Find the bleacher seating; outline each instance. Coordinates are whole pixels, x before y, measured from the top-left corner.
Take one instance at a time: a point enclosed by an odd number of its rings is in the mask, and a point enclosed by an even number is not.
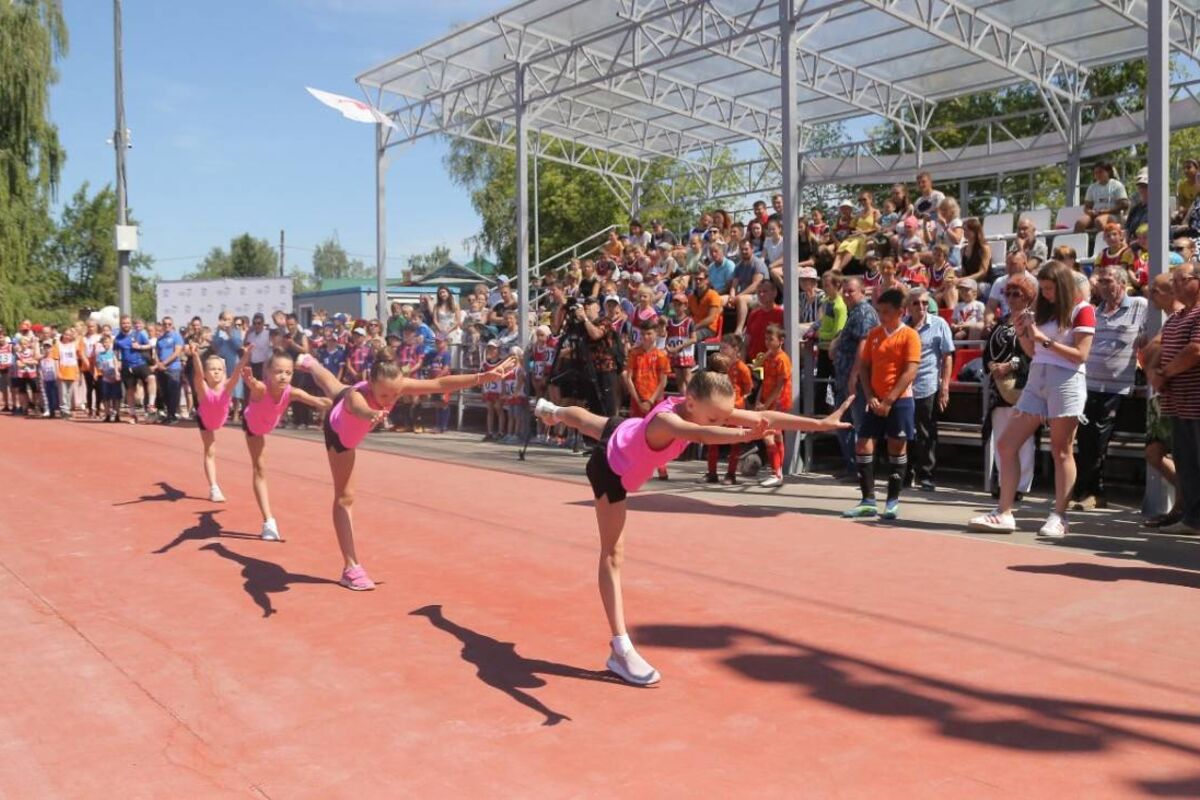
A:
[[[1084,207],[1081,205],[1077,206],[1068,206],[1060,208],[1055,217],[1054,225],[1056,229],[1066,230],[1070,231],[1074,229],[1076,223],[1084,215]]]
[[[1000,240],[1010,238],[1014,235],[1014,215],[1008,211],[1003,213],[985,215],[983,222],[984,237],[989,240]]]
[[[1080,262],[1089,260],[1089,236],[1085,233],[1064,233],[1053,238],[1050,250],[1060,246],[1068,246],[1073,248],[1077,255],[1077,260],[1082,261]]]
[[[1035,228],[1040,234],[1050,229],[1051,210],[1047,208],[1039,208],[1021,212],[1017,218],[1029,218],[1033,223]]]

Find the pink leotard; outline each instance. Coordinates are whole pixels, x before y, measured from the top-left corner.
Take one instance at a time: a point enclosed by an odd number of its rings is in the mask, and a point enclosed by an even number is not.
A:
[[[384,410],[376,404],[372,395],[367,391],[368,381],[362,381],[353,385],[349,391],[345,391],[329,412],[328,425],[334,432],[343,446],[348,449],[353,449],[363,440],[374,426],[373,421],[360,418],[345,408],[349,398],[350,391],[362,393],[368,404],[374,410]]]
[[[243,415],[245,428],[250,435],[259,436],[264,436],[269,433],[275,428],[282,417],[290,401],[291,385],[286,384],[278,401],[272,399],[269,387],[258,400],[251,400],[247,402]]]
[[[649,423],[660,413],[676,413],[676,408],[684,402],[685,397],[672,397],[659,402],[645,417],[627,419],[618,426],[608,441],[606,450],[609,465],[614,472],[621,477],[621,483],[628,492],[636,491],[660,468],[679,456],[690,443],[681,439],[675,440],[661,450],[653,450],[646,441],[646,433]]]
[[[232,400],[234,383],[226,382],[224,391],[219,392],[204,384],[204,395],[200,398],[197,411],[201,422],[207,431],[216,431],[223,426],[228,416]]]

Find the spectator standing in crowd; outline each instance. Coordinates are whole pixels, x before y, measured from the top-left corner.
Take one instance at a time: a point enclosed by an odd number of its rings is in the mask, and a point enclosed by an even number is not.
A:
[[[856,385],[858,381],[858,369],[857,362],[860,346],[870,330],[879,325],[879,317],[865,294],[861,280],[855,276],[845,279],[842,288],[842,295],[847,311],[846,321],[840,332],[834,337],[830,348],[834,370],[834,405],[839,406],[852,394],[857,396],[851,407],[853,426],[848,430],[839,430],[838,436],[846,477],[854,476],[858,472],[855,447],[855,431],[862,423],[866,401],[864,394]]]
[[[238,380],[233,387],[232,419],[236,421],[239,417],[244,397],[244,387],[235,370],[243,347],[243,336],[242,329],[234,323],[234,317],[228,309],[223,309],[219,314],[217,328],[213,333],[211,344],[213,351],[222,358],[226,366],[226,373],[231,376],[237,376]],[[337,340],[331,335],[329,338]]]
[[[11,386],[13,374],[14,356],[14,350],[12,342],[3,325],[0,325],[0,401],[2,401],[2,411],[7,413],[12,410],[11,391]]]
[[[1103,230],[1109,221],[1121,223],[1123,213],[1129,209],[1130,204],[1125,187],[1115,176],[1112,164],[1107,162],[1100,162],[1093,167],[1093,183],[1089,185],[1086,191],[1084,203],[1084,213],[1076,223],[1075,231]]]
[[[1180,515],[1180,521],[1159,528],[1162,532],[1189,535],[1200,534],[1200,410],[1200,288],[1200,276],[1193,261],[1175,267],[1171,275],[1175,299],[1182,307],[1167,319],[1163,326],[1158,356],[1147,375],[1152,387],[1159,392],[1162,412],[1171,419],[1174,459],[1180,493],[1176,500]]]
[[[875,517],[878,513],[875,491],[874,461],[876,440],[886,438],[887,457],[890,467],[883,519],[897,519],[899,510],[899,500],[908,465],[907,446],[914,436],[915,405],[913,395],[913,383],[918,374],[921,357],[921,339],[914,329],[903,324],[904,293],[898,290],[890,290],[881,294],[875,302],[879,323],[868,332],[859,354],[860,384],[867,409],[857,430],[856,455],[861,498],[856,506],[844,512],[842,516],[852,518]]]
[[[299,324],[297,316],[293,313],[288,313],[285,318],[286,335],[285,348],[295,362],[302,354],[312,354],[312,347],[309,335]],[[292,423],[296,428],[308,428],[312,420],[312,407],[298,400],[291,403]],[[293,376],[292,385],[311,394],[317,394],[314,383],[307,373],[298,370]]]
[[[1011,278],[1003,289],[1010,313],[999,321],[993,329],[985,345],[982,358],[983,369],[987,375],[988,413],[983,425],[983,437],[985,445],[995,457],[998,442],[1016,415],[1016,404],[1028,378],[1030,357],[1019,344],[1013,321],[1034,305],[1038,292],[1037,282],[1027,273],[1022,273]],[[1021,500],[1031,487],[1034,471],[1035,437],[1028,437],[1021,445],[1018,452],[1019,473],[1015,498]],[[999,497],[999,482],[996,478],[992,496]],[[990,482],[995,476],[988,476]]]
[[[264,367],[272,352],[271,337],[270,331],[266,328],[264,315],[260,312],[253,315],[250,330],[244,334],[244,345],[250,349],[250,365],[253,376],[258,380],[262,381]]]
[[[763,377],[755,407],[756,411],[779,411],[791,414],[793,401],[792,392],[792,365],[787,352],[783,349],[784,331],[779,325],[769,325],[766,331],[766,351],[763,355],[762,362]],[[777,434],[770,434],[764,437],[771,473],[759,485],[764,488],[775,488],[782,485],[783,437]]]
[[[636,345],[629,351],[622,377],[629,400],[629,417],[645,417],[664,397],[668,378],[671,372],[668,358],[665,352],[657,348],[654,332],[655,323],[649,319],[639,322],[641,334]],[[658,479],[663,480],[669,479],[666,465],[658,469]]]
[[[1161,334],[1146,344],[1142,354],[1145,373],[1150,389],[1146,407],[1145,459],[1148,467],[1156,471],[1175,488],[1175,503],[1169,511],[1148,520],[1144,523],[1147,527],[1162,527],[1172,525],[1180,521],[1182,516],[1181,490],[1174,460],[1171,456],[1173,439],[1172,419],[1162,412],[1160,394],[1153,389],[1162,383],[1159,373]],[[1156,309],[1168,317],[1180,311],[1184,307],[1176,300],[1170,274],[1159,274],[1150,284],[1148,294]]]
[[[1058,262],[1048,262],[1038,273],[1039,293],[1034,313],[1025,312],[1013,320],[1019,343],[1031,359],[1029,378],[1017,404],[1018,415],[1009,424],[998,444],[1001,480],[1001,493],[998,508],[991,513],[973,518],[968,525],[972,530],[1002,533],[1015,531],[1016,525],[1012,513],[1015,502],[1019,466],[1018,453],[1025,441],[1035,435],[1045,419],[1049,421],[1051,437],[1051,454],[1055,469],[1055,506],[1038,534],[1050,538],[1062,538],[1069,532],[1065,515],[1070,494],[1075,483],[1074,438],[1086,401],[1085,368],[1095,330],[1095,310],[1090,304],[1081,302],[1073,271]]]
[[[1028,269],[1035,270],[1046,260],[1048,255],[1046,243],[1037,230],[1033,220],[1024,216],[1019,219],[1016,236],[1009,246],[1008,253],[1021,253],[1025,258]]]
[[[596,413],[607,416],[615,415],[620,396],[619,388],[613,385],[621,380],[621,366],[618,362],[618,335],[616,329],[624,320],[617,297],[610,296],[606,298],[606,315],[601,315],[599,303],[593,298],[587,298],[582,306],[576,308],[577,321],[583,324],[589,340],[589,347],[595,372],[595,384],[591,387],[596,399]]]
[[[172,425],[177,423],[182,386],[184,345],[183,338],[175,329],[172,317],[164,317],[162,321],[162,329],[155,343],[156,361],[154,365],[158,383],[162,388],[165,410],[164,424]]]
[[[1143,335],[1148,308],[1145,298],[1129,296],[1128,290],[1128,274],[1120,265],[1108,264],[1096,269],[1095,278],[1101,302],[1096,312],[1096,330],[1086,364],[1087,399],[1084,411],[1085,422],[1079,427],[1074,496],[1075,511],[1107,507],[1103,473],[1107,451],[1123,401],[1132,393],[1137,368],[1136,344]]]
[[[149,397],[148,381],[150,369],[146,354],[150,347],[148,335],[142,330],[135,330],[131,316],[123,315],[119,321],[119,332],[114,339],[114,346],[119,354],[122,382],[125,391],[131,424],[137,422],[137,390],[139,385],[143,388],[144,396]]]
[[[910,467],[905,483],[909,484],[912,477],[923,492],[935,490],[936,449],[938,438],[938,419],[949,405],[954,349],[953,337],[946,321],[938,315],[928,313],[928,290],[916,287],[907,297],[909,324],[917,333],[920,345],[920,360],[912,387],[914,407],[914,435],[911,448]]]
[[[74,409],[74,390],[79,378],[80,367],[86,363],[81,343],[75,339],[74,329],[67,327],[59,340],[52,345],[52,355],[57,365],[57,380],[61,414],[64,419],[71,420]]]

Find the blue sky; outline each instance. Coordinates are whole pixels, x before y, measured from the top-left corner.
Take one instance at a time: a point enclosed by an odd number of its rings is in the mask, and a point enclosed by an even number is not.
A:
[[[134,143],[127,163],[130,206],[141,225],[141,248],[157,259],[156,270],[163,278],[177,278],[214,246],[227,247],[230,238],[245,231],[278,245],[279,229],[287,230],[287,265],[311,266],[310,248],[336,231],[344,248],[374,263],[374,126],[351,122],[316,102],[303,90],[306,85],[360,98],[354,74],[506,4],[500,0],[252,0],[211,0],[201,3],[124,0],[124,38],[127,122]],[[107,141],[113,128],[112,8],[109,0],[65,0],[71,50],[59,65],[60,81],[52,92],[52,114],[68,154],[59,199],[66,200],[87,180],[94,190],[113,180],[114,154]],[[394,156],[389,173],[388,229],[389,273],[399,274],[403,256],[446,244],[458,258],[469,255],[462,242],[480,227],[466,191],[450,183],[442,165],[445,145],[427,139]]]

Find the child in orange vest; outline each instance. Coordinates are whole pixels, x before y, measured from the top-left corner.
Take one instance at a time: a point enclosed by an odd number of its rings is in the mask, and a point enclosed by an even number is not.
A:
[[[792,405],[791,382],[792,367],[789,356],[782,348],[784,336],[783,329],[778,325],[772,324],[767,327],[765,338],[766,351],[762,360],[763,377],[755,410],[784,411],[790,413]],[[779,434],[770,434],[764,437],[772,474],[759,484],[765,488],[774,488],[782,485],[783,440]]]

